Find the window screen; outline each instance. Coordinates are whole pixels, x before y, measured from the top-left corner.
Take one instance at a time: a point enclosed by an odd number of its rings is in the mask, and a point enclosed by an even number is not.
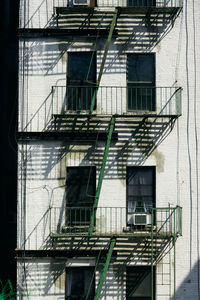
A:
[[[132,267],[127,267],[126,274],[127,278],[126,279],[126,299],[129,300],[150,300],[152,299],[151,294],[151,267],[147,266],[136,266]],[[154,287],[155,285],[155,268],[154,270]],[[154,290],[155,292],[155,287]]]
[[[127,54],[127,73],[128,95],[128,110],[142,110],[155,111],[155,58],[154,54]]]
[[[67,110],[89,110],[91,105],[91,101],[95,91],[96,77],[96,52],[69,52],[68,55],[68,59],[67,82]]]
[[[82,299],[83,300],[87,299],[89,300],[93,300],[95,295],[95,284],[94,267],[72,267],[66,269],[66,295],[65,299],[68,300],[78,300]]]
[[[128,213],[140,212],[147,213],[151,213],[151,208],[155,206],[155,168],[153,167],[128,167],[127,170],[127,187]]]

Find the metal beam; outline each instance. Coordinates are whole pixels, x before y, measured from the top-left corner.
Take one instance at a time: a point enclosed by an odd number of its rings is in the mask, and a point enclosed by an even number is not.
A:
[[[116,238],[115,238],[111,239],[111,240],[107,256],[106,261],[104,265],[104,267],[100,276],[99,282],[98,285],[94,299],[95,300],[99,300],[100,298],[101,291],[103,286],[103,284],[105,280],[108,269],[112,255],[114,247],[116,243]]]
[[[112,116],[111,119],[109,130],[108,134],[105,148],[104,153],[102,165],[100,171],[97,188],[95,196],[95,198],[92,212],[91,214],[90,225],[89,229],[88,234],[91,235],[93,231],[96,214],[96,210],[97,208],[101,190],[104,174],[105,168],[109,150],[110,145],[115,124],[115,116]]]
[[[109,33],[105,48],[103,57],[97,81],[97,86],[95,90],[94,95],[93,95],[90,109],[90,113],[92,113],[94,109],[96,99],[97,91],[98,93],[98,88],[100,84],[101,79],[107,56],[107,55],[109,48],[113,33],[117,20],[117,18],[119,14],[119,8],[115,8],[115,9]]]

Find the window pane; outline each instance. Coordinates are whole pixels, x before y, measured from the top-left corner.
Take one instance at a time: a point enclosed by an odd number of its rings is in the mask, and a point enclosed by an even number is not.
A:
[[[155,91],[156,93],[155,86],[155,60],[153,54],[127,54],[127,85],[128,106],[128,110],[142,110],[155,111]]]
[[[96,82],[96,53],[94,52],[69,52],[68,55],[68,75],[67,73],[68,79],[68,84],[78,82],[80,83],[88,81],[94,83]]]
[[[134,267],[127,267],[126,291],[126,299],[129,300],[151,300],[151,267],[141,266],[138,266]]]
[[[128,167],[127,170],[127,193],[128,209],[128,213],[139,212],[144,212],[149,213],[151,212],[151,208],[155,205],[155,175],[154,168],[152,167]]]
[[[128,54],[127,58],[128,64],[128,82],[148,82],[154,84],[155,79],[154,72],[154,55],[150,54]]]
[[[67,198],[66,217],[66,225],[69,226],[77,225],[81,225],[85,226],[85,225],[89,224],[95,195],[96,189],[96,167],[67,167],[66,191]]]
[[[95,282],[94,277],[95,279],[94,272],[94,267],[74,267],[70,268],[66,268],[66,299],[69,300],[80,300],[80,299],[84,300],[88,296],[87,300],[91,300],[94,298],[95,286]]]
[[[155,6],[155,0],[128,0],[128,6]]]
[[[67,106],[67,110],[89,110],[90,108],[93,97],[95,94],[96,72],[96,52],[68,52],[68,62],[67,81],[66,100]],[[94,109],[97,107],[95,105]]]
[[[89,205],[93,204],[96,188],[96,168],[94,167],[68,167],[67,170],[67,178],[66,182],[67,194],[67,203],[71,205],[72,206],[83,206],[89,204]]]

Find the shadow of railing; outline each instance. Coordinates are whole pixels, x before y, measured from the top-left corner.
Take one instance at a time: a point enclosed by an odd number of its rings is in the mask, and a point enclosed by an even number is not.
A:
[[[29,250],[32,249],[43,249],[47,242],[50,238],[50,208],[46,210],[46,211],[40,219],[26,238],[25,241],[21,241],[19,247],[19,249]]]
[[[53,102],[52,95],[52,91],[51,91],[44,101],[39,107],[35,113],[32,116],[25,126],[20,130],[25,132],[32,131],[42,131],[47,127],[50,122],[52,118],[53,109],[52,100]],[[24,125],[22,124],[20,124],[19,127],[19,128]]]

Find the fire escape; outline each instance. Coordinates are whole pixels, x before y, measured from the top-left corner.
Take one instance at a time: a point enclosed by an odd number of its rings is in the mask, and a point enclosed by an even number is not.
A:
[[[159,1],[159,5],[154,0],[81,1],[75,0],[64,5],[61,0],[54,0],[54,10],[53,15],[57,27],[40,29],[21,29],[19,33],[22,39],[30,38],[79,36],[94,39],[98,37],[106,39],[103,55],[99,69],[96,83],[92,86],[52,86],[51,94],[52,102],[51,127],[37,132],[26,131],[18,132],[18,140],[24,140],[57,139],[70,141],[75,138],[83,142],[87,138],[105,141],[105,147],[99,173],[98,181],[93,206],[89,207],[66,208],[66,214],[60,221],[60,207],[50,207],[50,223],[49,227],[51,239],[55,250],[59,243],[67,245],[77,243],[84,249],[83,253],[90,255],[93,250],[105,251],[105,260],[97,286],[94,299],[99,300],[108,269],[113,255],[119,257],[124,253],[127,257],[123,263],[127,263],[130,257],[139,256],[142,262],[151,266],[152,295],[151,300],[155,299],[154,282],[155,278],[154,269],[156,265],[162,261],[162,257],[168,254],[172,247],[174,251],[173,278],[173,295],[176,300],[176,293],[175,270],[176,240],[181,233],[181,220],[182,212],[181,207],[152,207],[149,215],[137,213],[133,216],[133,226],[127,225],[127,207],[99,207],[99,200],[111,143],[119,138],[119,122],[133,122],[138,119],[140,132],[151,132],[152,124],[166,119],[172,131],[175,120],[181,116],[181,87],[135,86],[122,87],[114,86],[102,86],[101,81],[110,45],[113,39],[120,41],[124,34],[120,27],[121,19],[128,15],[129,20],[137,20],[139,15],[148,30],[160,22],[172,27],[182,8],[181,0]],[[86,124],[84,129],[72,130],[70,126],[64,126],[70,122],[78,122],[78,120],[84,120]],[[90,126],[99,119],[106,123],[106,131]],[[162,36],[162,31],[159,35],[151,39],[150,46],[155,45]],[[129,43],[129,36],[135,37],[135,32],[127,31],[129,35],[125,43]],[[84,109],[80,109],[79,104],[81,97],[85,103]],[[137,137],[138,143],[140,143],[140,137]],[[72,19],[76,20],[73,26]],[[128,98],[128,104],[124,103]],[[97,258],[96,264],[100,263]],[[148,226],[146,225],[149,217]]]

